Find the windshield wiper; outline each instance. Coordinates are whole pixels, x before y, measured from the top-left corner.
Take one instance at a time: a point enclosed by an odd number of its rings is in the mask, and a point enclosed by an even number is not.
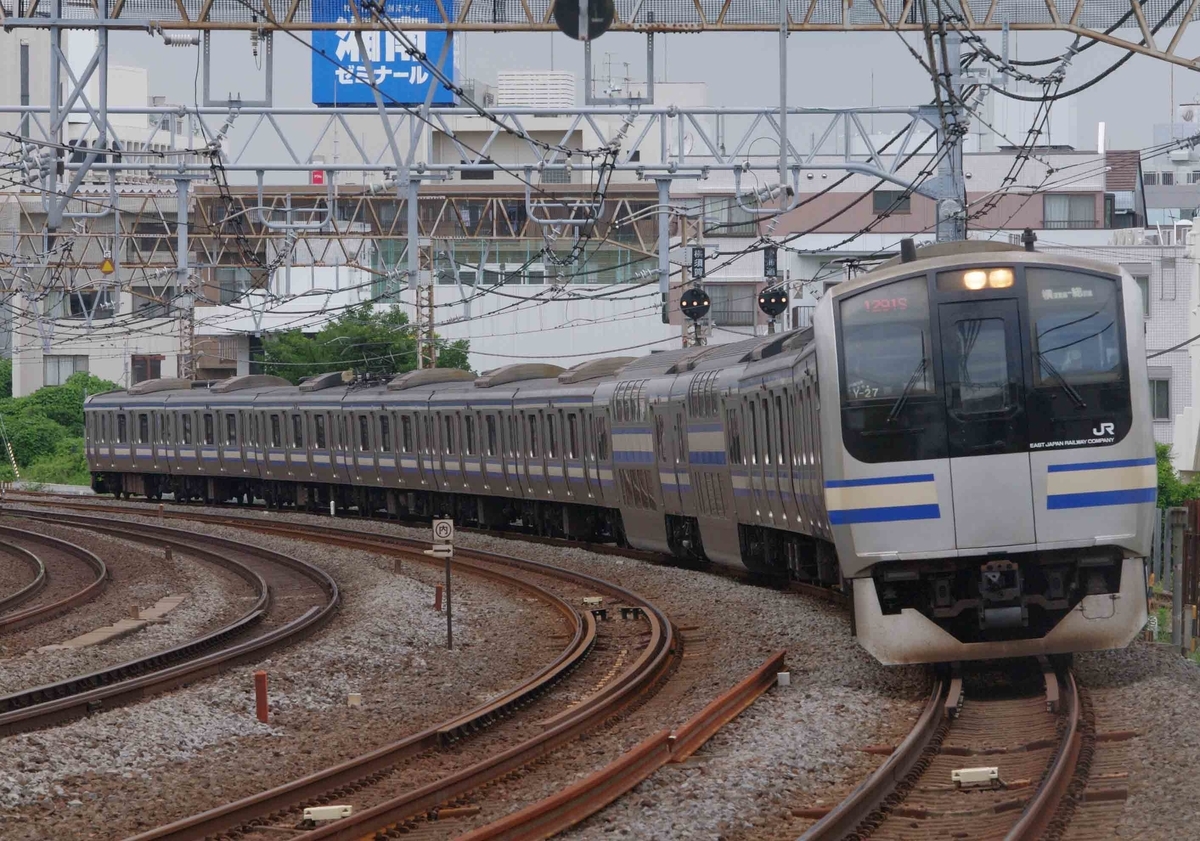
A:
[[[1079,409],[1084,409],[1088,406],[1076,389],[1069,383],[1065,377],[1049,360],[1043,352],[1038,351],[1037,356],[1038,360],[1049,373],[1059,382],[1063,389]]]
[[[895,421],[906,404],[910,393],[927,366],[927,359],[923,357],[914,370],[904,388],[891,408],[887,417],[887,422],[891,423]]]

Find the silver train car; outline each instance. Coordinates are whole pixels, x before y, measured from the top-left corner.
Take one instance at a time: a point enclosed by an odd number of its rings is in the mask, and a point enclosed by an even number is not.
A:
[[[978,242],[926,248],[831,290],[819,304],[812,328],[738,343],[586,362],[570,369],[538,364],[510,365],[481,375],[441,369],[409,372],[384,384],[329,373],[293,386],[278,378],[254,375],[212,383],[157,379],[87,400],[87,454],[97,492],[247,503],[262,499],[269,507],[355,509],[363,515],[453,516],[459,523],[631,546],[844,589],[852,595],[855,636],[874,657],[890,664],[1061,654],[1126,645],[1146,622],[1144,557],[1148,554],[1156,475],[1142,330],[1141,299],[1134,281],[1111,266]]]

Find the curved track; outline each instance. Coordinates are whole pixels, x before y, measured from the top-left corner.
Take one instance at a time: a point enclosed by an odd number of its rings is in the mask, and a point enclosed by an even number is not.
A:
[[[121,538],[162,546],[217,564],[246,579],[259,596],[251,610],[221,629],[175,647],[88,674],[0,697],[0,735],[35,729],[175,688],[221,671],[237,663],[259,658],[277,647],[296,642],[317,630],[331,617],[339,602],[338,586],[328,574],[314,566],[276,552],[207,535],[199,537],[180,530],[89,516],[25,511],[23,515],[35,519],[52,519],[56,524],[82,527]]]
[[[1002,838],[1008,841],[1034,841],[1042,836],[1058,818],[1079,760],[1081,719],[1078,689],[1070,671],[1060,676],[1048,670],[1043,673],[1044,691],[1035,692],[1027,680],[980,689],[964,702],[961,678],[936,680],[928,702],[912,731],[872,775],[800,837],[802,841],[831,841],[835,839],[978,838]],[[955,769],[997,767],[1000,778],[980,787],[959,786],[951,781]]]
[[[0,602],[0,634],[11,632],[49,620],[96,598],[105,588],[109,575],[104,561],[87,549],[64,540],[19,528],[0,525],[0,538],[6,551],[19,557],[39,571],[30,586]],[[18,611],[12,610],[31,601],[36,603]]]

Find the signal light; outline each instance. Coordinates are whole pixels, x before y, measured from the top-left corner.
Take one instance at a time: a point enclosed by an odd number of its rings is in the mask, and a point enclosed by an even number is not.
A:
[[[680,309],[684,316],[694,321],[703,317],[709,312],[711,305],[711,300],[708,294],[699,286],[693,286],[682,294],[680,301]]]
[[[554,20],[557,27],[562,33],[575,40],[589,41],[597,38],[609,30],[615,18],[615,0],[557,0],[554,5]],[[586,31],[582,31],[579,20],[581,7],[586,4],[587,13]]]
[[[758,303],[760,310],[771,318],[775,318],[784,313],[789,305],[789,297],[785,289],[781,287],[775,287],[763,291],[759,296]]]

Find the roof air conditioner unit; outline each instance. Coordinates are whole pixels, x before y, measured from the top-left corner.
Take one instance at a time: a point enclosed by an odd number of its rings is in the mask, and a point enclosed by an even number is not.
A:
[[[1190,161],[1193,157],[1191,148],[1172,149],[1169,154],[1169,159],[1174,163],[1182,163]]]

